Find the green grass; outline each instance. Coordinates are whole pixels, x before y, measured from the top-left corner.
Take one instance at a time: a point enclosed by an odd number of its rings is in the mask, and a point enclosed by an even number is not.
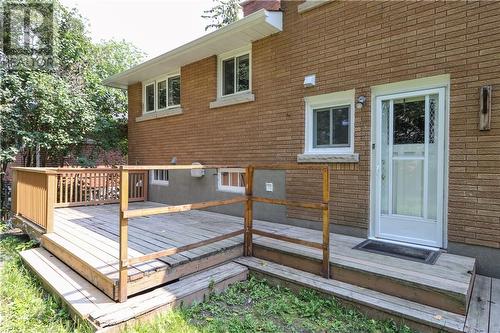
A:
[[[0,240],[0,258],[3,262],[3,267],[0,273],[0,332],[7,333],[30,332],[37,333],[90,332],[86,324],[74,322],[70,317],[67,311],[61,307],[51,295],[44,291],[40,283],[34,277],[22,264],[18,252],[33,247],[35,243],[22,241],[15,237],[7,237]]]
[[[391,321],[380,321],[369,319],[355,309],[342,306],[335,299],[322,297],[315,291],[304,289],[298,295],[286,288],[270,286],[265,280],[260,280],[252,277],[247,281],[234,284],[225,292],[218,295],[212,294],[207,301],[169,313],[158,316],[154,322],[146,324],[137,325],[127,330],[128,333],[173,332],[222,332],[350,332],[377,332],[384,333],[395,332],[406,333],[413,332],[407,327],[399,327]]]
[[[271,286],[264,280],[253,279],[232,285],[227,291],[221,294],[212,294],[205,302],[182,308],[157,316],[152,322],[140,324],[127,328],[126,332],[131,333],[170,332],[174,333],[243,332],[347,332],[407,333],[411,332],[410,328],[397,326],[391,321],[378,321],[367,318],[354,309],[342,306],[334,298],[325,298],[310,290],[304,290],[296,294],[285,288]],[[0,332],[86,332],[90,330],[86,324],[73,321],[66,310],[61,307],[54,298],[44,291],[41,285],[21,263],[18,252],[35,245],[31,242],[24,242],[12,236],[0,240],[0,255],[5,264],[0,274]]]

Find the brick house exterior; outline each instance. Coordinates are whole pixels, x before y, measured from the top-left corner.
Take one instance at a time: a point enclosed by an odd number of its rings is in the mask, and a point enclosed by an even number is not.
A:
[[[331,222],[339,231],[365,236],[369,234],[371,216],[372,158],[374,87],[442,76],[449,76],[448,96],[447,175],[445,180],[446,246],[449,251],[478,257],[482,270],[495,275],[500,275],[500,268],[488,270],[486,263],[500,259],[500,116],[500,2],[481,1],[471,2],[351,1],[320,2],[306,11],[302,9],[309,1],[267,1],[271,7],[279,3],[283,16],[283,31],[255,41],[251,45],[251,76],[254,101],[215,108],[209,106],[217,97],[217,54],[180,66],[182,114],[138,121],[143,113],[143,82],[128,83],[129,109],[129,164],[168,164],[175,155],[178,164],[197,162],[209,164],[247,163],[251,162],[296,163],[299,155],[304,153],[305,137],[305,97],[355,89],[355,101],[360,96],[366,96],[366,103],[354,112],[354,154],[360,154],[357,161],[331,162]],[[287,173],[284,192],[288,198],[294,198],[306,189],[311,197],[319,195],[315,178]],[[485,85],[492,85],[491,110],[491,130],[479,131],[480,88]],[[288,209],[286,217],[304,221],[317,219],[310,212]],[[313,87],[304,87],[304,77],[315,73],[316,81]],[[256,6],[254,1],[247,1],[247,6]]]

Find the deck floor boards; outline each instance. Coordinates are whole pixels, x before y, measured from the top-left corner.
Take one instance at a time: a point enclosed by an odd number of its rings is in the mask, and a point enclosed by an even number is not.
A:
[[[390,277],[395,277],[414,283],[436,287],[455,292],[465,293],[469,290],[471,277],[470,271],[474,270],[475,259],[442,253],[434,265],[425,264],[352,249],[365,239],[331,233],[331,263]],[[243,218],[206,211],[195,210],[173,214],[162,214],[139,218],[129,219],[129,256],[134,257],[172,247],[186,245],[234,231],[241,230],[243,226]],[[98,266],[100,271],[112,280],[117,280],[118,244],[118,204],[96,206],[61,208],[55,209],[55,235],[70,243],[75,243],[84,258],[93,265]],[[206,257],[242,244],[243,235],[171,256],[154,260],[144,264],[134,265],[129,271],[129,277],[175,267],[193,260]],[[321,231],[270,222],[254,220],[254,228],[311,241],[321,242],[322,236]],[[258,236],[254,236],[255,244],[296,253],[309,258],[321,259],[321,250]],[[150,202],[137,202],[130,204],[130,209],[162,206],[162,204]]]
[[[45,286],[49,289],[69,307],[72,314],[90,323],[96,331],[119,332],[127,322],[133,322],[147,319],[160,312],[181,304],[189,304],[194,301],[202,301],[209,293],[222,291],[230,284],[247,279],[247,267],[231,262],[194,274],[179,281],[130,298],[125,303],[116,303],[50,253],[42,248],[37,248],[21,252],[21,258],[42,280]]]

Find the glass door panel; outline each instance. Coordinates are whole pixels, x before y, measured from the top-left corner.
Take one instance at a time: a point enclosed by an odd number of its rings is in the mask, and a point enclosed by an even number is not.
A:
[[[442,246],[443,177],[444,131],[442,127],[444,104],[444,89],[439,89],[381,97],[377,98],[377,115],[378,119],[377,132],[377,198],[376,237],[407,241],[423,245]]]

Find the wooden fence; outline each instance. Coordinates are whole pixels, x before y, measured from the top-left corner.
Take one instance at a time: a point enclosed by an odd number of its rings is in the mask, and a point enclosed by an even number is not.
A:
[[[119,233],[119,302],[126,302],[128,295],[127,291],[128,267],[132,265],[194,249],[206,245],[243,234],[244,238],[244,255],[252,256],[253,234],[310,247],[322,250],[323,257],[321,275],[329,279],[330,274],[329,269],[329,253],[330,233],[329,228],[330,172],[328,166],[324,165],[291,165],[250,165],[245,167],[246,173],[245,196],[237,196],[230,199],[186,204],[181,205],[129,210],[128,205],[129,201],[127,196],[129,185],[129,173],[133,172],[156,169],[169,170],[211,169],[230,168],[242,168],[241,166],[199,165],[173,165],[167,166],[163,165],[147,166],[121,166],[120,189],[120,210]],[[225,205],[237,204],[244,203],[244,224],[243,229],[180,247],[174,247],[132,258],[128,258],[128,218],[141,217],[158,214],[166,214]],[[322,217],[323,233],[322,242],[314,242],[271,233],[253,228],[253,202],[258,202],[322,210]],[[256,169],[269,170],[295,170],[299,169],[306,170],[316,169],[322,171],[322,203],[315,203],[277,199],[253,196],[253,181],[254,173]]]
[[[115,168],[31,168],[15,167],[13,171],[12,209],[15,214],[32,222],[49,232],[53,232],[53,218],[54,208],[62,207],[96,205],[120,202],[120,170]],[[148,170],[131,171],[128,178],[131,185],[128,189],[128,201],[146,201],[148,188]]]
[[[115,168],[103,169],[105,168],[85,169],[62,168],[64,169],[57,169],[57,191],[55,207],[84,206],[111,203],[119,203],[120,193],[119,185],[120,183],[120,171]],[[128,196],[130,201],[143,201],[147,200],[148,173],[146,169],[145,171],[137,171],[129,173],[129,183],[134,185],[129,187],[129,192]]]

